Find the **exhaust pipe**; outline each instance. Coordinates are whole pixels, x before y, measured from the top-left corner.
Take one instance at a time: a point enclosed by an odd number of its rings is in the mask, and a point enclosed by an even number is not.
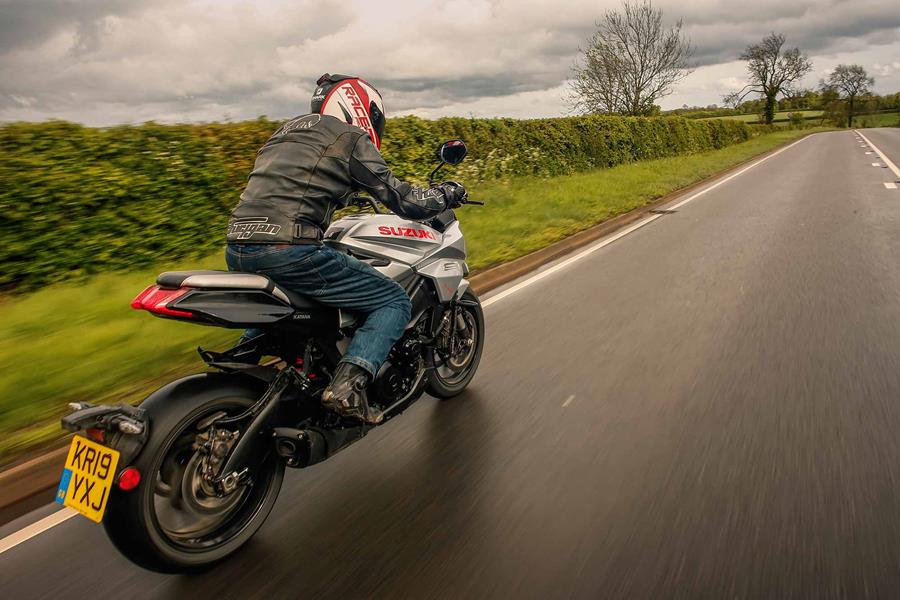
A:
[[[328,456],[326,440],[319,431],[279,427],[274,429],[275,448],[278,455],[285,459],[287,466],[295,468],[302,468],[322,461]]]

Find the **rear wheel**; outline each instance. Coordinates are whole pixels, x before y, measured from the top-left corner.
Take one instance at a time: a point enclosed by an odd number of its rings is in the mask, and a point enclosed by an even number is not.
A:
[[[205,390],[187,402],[168,402],[169,412],[149,409],[152,433],[135,464],[142,474],[142,481],[136,489],[125,493],[116,489],[110,498],[104,525],[111,540],[126,557],[145,568],[162,572],[179,572],[208,566],[230,555],[250,539],[266,519],[276,500],[283,479],[284,463],[271,451],[248,485],[239,485],[231,494],[219,495],[209,480],[211,471],[208,439],[218,440],[221,449],[230,448],[241,432],[238,428],[216,430],[208,424],[217,415],[237,415],[258,399],[259,392],[245,386]]]
[[[466,388],[474,376],[480,362],[484,341],[484,317],[480,302],[474,293],[469,290],[464,293],[462,301],[455,305],[453,314],[439,337],[438,347],[432,350],[435,367],[429,371],[426,387],[428,393],[439,398],[449,398],[459,394]]]

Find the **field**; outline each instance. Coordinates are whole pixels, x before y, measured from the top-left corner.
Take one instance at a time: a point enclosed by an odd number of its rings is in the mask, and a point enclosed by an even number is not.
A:
[[[0,464],[12,461],[23,453],[53,442],[62,436],[57,420],[69,401],[85,400],[93,402],[137,401],[160,383],[180,374],[203,370],[194,348],[200,345],[216,348],[238,337],[236,332],[156,319],[129,309],[129,301],[153,280],[159,271],[180,268],[222,268],[222,261],[218,254],[203,260],[164,264],[133,273],[100,275],[84,283],[54,285],[24,297],[7,297],[0,305]],[[644,204],[798,137],[810,131],[782,130],[718,150],[683,156],[640,162],[568,176],[513,178],[504,183],[483,183],[470,191],[473,198],[487,201],[487,207],[465,207],[460,218],[470,246],[470,264],[476,270],[516,258],[614,216]]]
[[[878,113],[858,115],[854,119],[854,127],[873,127],[900,126],[900,112],[883,112]],[[732,116],[714,117],[720,119],[742,121],[751,125],[759,123],[759,119],[757,115],[730,115]],[[822,115],[824,111],[818,110],[804,110],[799,111],[807,122],[811,121],[816,122]],[[774,123],[787,123],[789,120],[789,115],[794,111],[782,111],[776,113]]]
[[[792,112],[800,112],[806,120],[822,117],[823,111],[819,110],[801,110],[799,111],[780,111],[775,114],[774,122],[788,122],[789,116]],[[732,115],[720,117],[712,117],[714,118],[741,121],[751,124],[759,123],[759,116],[754,114],[747,114],[743,115]],[[708,118],[702,120],[710,120]]]
[[[870,127],[900,127],[900,112],[887,112],[867,115],[862,115],[854,118],[854,127],[859,127],[863,128]]]

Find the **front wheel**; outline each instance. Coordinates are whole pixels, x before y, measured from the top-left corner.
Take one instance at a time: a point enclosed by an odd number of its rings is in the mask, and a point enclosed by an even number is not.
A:
[[[169,573],[188,571],[208,566],[230,555],[251,538],[268,516],[280,491],[285,465],[272,451],[247,484],[238,486],[231,494],[220,495],[210,481],[209,444],[218,441],[220,450],[229,449],[242,432],[237,427],[217,429],[209,423],[222,415],[235,416],[252,404],[263,391],[254,383],[219,374],[208,374],[173,383],[159,391],[142,404],[150,418],[150,436],[134,465],[141,471],[142,479],[137,489],[126,492],[115,489],[109,500],[104,526],[111,541],[130,560],[150,570]]]
[[[448,398],[458,395],[466,388],[474,376],[479,365],[483,349],[485,332],[483,311],[479,300],[472,290],[467,290],[460,301],[453,308],[453,313],[440,334],[437,347],[432,351],[434,366],[428,373],[426,391],[433,396],[440,398]]]

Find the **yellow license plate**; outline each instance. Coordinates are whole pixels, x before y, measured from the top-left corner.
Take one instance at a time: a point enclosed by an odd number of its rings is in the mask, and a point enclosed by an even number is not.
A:
[[[113,483],[120,452],[76,435],[71,444],[56,497],[56,502],[72,508],[91,520],[99,523],[102,519]]]

